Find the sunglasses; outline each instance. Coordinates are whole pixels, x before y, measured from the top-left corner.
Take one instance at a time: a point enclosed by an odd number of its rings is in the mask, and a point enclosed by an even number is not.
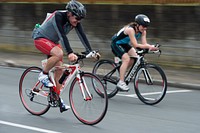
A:
[[[71,14],[76,17],[74,18],[78,21],[79,21],[83,18],[81,17],[79,17],[75,14],[73,13]]]
[[[147,28],[149,26],[140,25],[144,28]]]
[[[83,18],[80,17],[77,17],[76,15],[75,19],[78,21],[79,21]]]

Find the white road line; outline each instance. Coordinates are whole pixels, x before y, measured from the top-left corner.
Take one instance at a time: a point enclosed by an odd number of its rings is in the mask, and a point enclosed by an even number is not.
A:
[[[193,90],[175,90],[173,91],[167,91],[167,93],[178,93],[187,92],[191,92]]]
[[[117,96],[119,96],[130,97],[137,98],[137,95],[135,94],[117,94]]]
[[[165,93],[180,93],[187,92],[191,92],[191,90],[175,90],[173,91],[168,91]],[[137,95],[135,94],[118,94],[116,95],[121,96],[130,97],[137,98]],[[148,95],[159,94],[159,92],[154,92],[152,93],[146,93],[142,95]]]
[[[0,124],[2,124],[16,127],[27,129],[36,131],[44,133],[62,133],[60,132],[59,132],[48,130],[35,127],[28,126],[14,123],[3,121],[0,120]]]

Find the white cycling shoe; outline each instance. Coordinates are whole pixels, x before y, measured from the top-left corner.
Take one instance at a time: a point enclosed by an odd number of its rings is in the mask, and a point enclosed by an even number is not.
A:
[[[54,86],[50,80],[49,79],[48,75],[44,74],[43,73],[42,71],[39,75],[38,79],[41,83],[42,82],[45,87],[53,87]]]
[[[127,86],[125,82],[120,80],[117,84],[117,88],[121,91],[129,91],[129,87]]]

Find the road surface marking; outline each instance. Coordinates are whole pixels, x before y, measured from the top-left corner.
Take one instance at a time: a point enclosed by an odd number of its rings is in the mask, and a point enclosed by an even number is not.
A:
[[[27,129],[36,131],[44,133],[62,133],[60,132],[59,132],[48,130],[35,127],[28,126],[14,123],[3,121],[0,120],[0,124],[2,124],[16,127]]]
[[[187,92],[191,92],[191,90],[175,90],[173,91],[168,91],[165,93],[178,93]],[[137,98],[137,95],[135,94],[118,94],[116,95],[121,96],[130,97]],[[148,95],[158,94],[161,92],[154,92],[150,93],[144,93],[142,94],[147,96]]]

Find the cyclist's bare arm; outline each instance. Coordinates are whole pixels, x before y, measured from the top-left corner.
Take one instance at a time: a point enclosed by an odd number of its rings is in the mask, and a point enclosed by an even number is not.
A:
[[[136,48],[147,49],[154,51],[159,49],[155,47],[154,46],[147,43],[146,38],[146,32],[145,30],[142,34],[141,41],[142,39],[142,44],[138,44],[138,43],[135,37],[135,32],[133,28],[127,27],[124,32],[125,32],[125,34],[129,35],[129,36],[131,43],[135,49]]]

